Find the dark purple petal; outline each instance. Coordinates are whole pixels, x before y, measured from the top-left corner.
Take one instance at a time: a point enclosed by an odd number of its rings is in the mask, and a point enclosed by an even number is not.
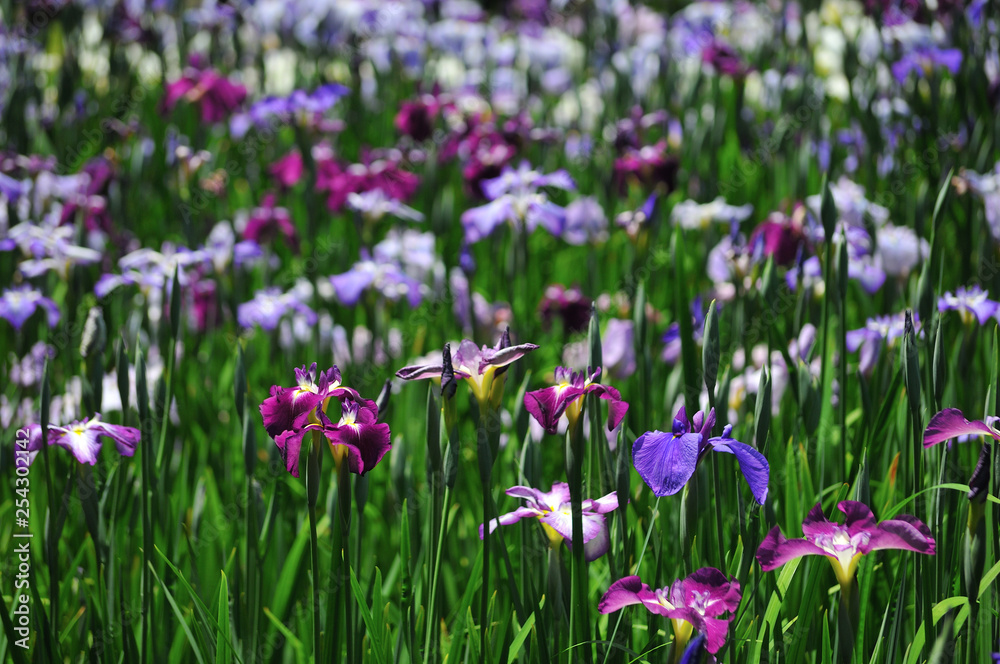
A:
[[[391,448],[389,424],[377,422],[377,408],[372,400],[363,402],[345,401],[342,405],[344,416],[339,424],[333,425],[327,420],[322,428],[322,432],[329,442],[332,450],[335,444],[347,448],[350,472],[363,475],[373,468]],[[325,415],[320,420],[327,419]]]
[[[749,445],[728,438],[713,438],[708,441],[715,451],[733,454],[737,459],[740,469],[751,489],[753,495],[758,504],[763,505],[768,494],[769,466],[767,460],[761,453]]]
[[[870,508],[863,503],[856,501],[842,501],[838,504],[837,508],[847,516],[844,525],[849,531],[852,536],[858,533],[865,532],[870,532],[877,527],[877,522]]]
[[[697,466],[702,437],[698,434],[684,434],[680,436],[658,431],[646,432],[636,440],[633,447],[633,463],[641,477],[657,496],[673,495],[680,491],[693,475]]]
[[[924,447],[927,448],[954,437],[965,435],[986,435],[1000,441],[1000,434],[981,421],[968,421],[960,409],[950,408],[941,411],[932,418],[924,432]]]
[[[825,551],[806,539],[786,539],[780,531],[779,527],[775,526],[766,536],[757,551],[756,558],[763,572],[771,571],[781,566],[790,560],[807,555],[828,555]]]
[[[597,394],[601,400],[608,400],[609,415],[607,423],[608,430],[612,430],[619,426],[629,408],[629,404],[622,399],[619,391],[613,387],[597,384],[592,384],[587,391]]]
[[[309,412],[316,408],[322,399],[316,394],[297,388],[286,388],[278,386],[271,386],[271,396],[263,401],[259,408],[265,428],[270,436],[277,441],[278,436],[288,430],[299,428],[305,425]]]
[[[302,453],[302,441],[305,434],[310,431],[321,428],[316,425],[310,425],[301,429],[284,431],[275,438],[275,442],[278,448],[282,459],[285,464],[287,470],[295,477],[299,477],[299,469],[300,457]]]
[[[548,434],[556,434],[559,420],[570,403],[583,396],[584,388],[555,386],[530,392],[525,394],[524,403],[527,410],[545,430]]]

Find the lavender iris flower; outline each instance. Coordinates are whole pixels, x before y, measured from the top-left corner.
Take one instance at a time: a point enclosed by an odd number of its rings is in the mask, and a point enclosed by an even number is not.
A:
[[[297,286],[286,293],[282,293],[280,288],[272,287],[257,292],[253,300],[239,305],[237,312],[237,318],[240,325],[245,328],[251,328],[258,326],[267,331],[272,331],[276,329],[280,320],[287,315],[300,315],[304,317],[308,325],[312,326],[317,322],[318,318],[317,314],[303,302],[306,288]]]
[[[969,324],[976,319],[980,325],[985,325],[988,320],[996,315],[1000,309],[1000,303],[988,299],[989,294],[976,284],[970,288],[959,287],[955,294],[948,292],[938,300],[938,312],[953,311],[958,311],[964,324]]]
[[[992,172],[984,174],[963,170],[960,177],[955,178],[957,188],[961,194],[967,189],[977,196],[983,201],[986,219],[994,240],[1000,241],[1000,162],[997,162]]]
[[[72,266],[93,264],[101,260],[101,253],[91,248],[76,245],[72,237],[76,234],[76,228],[69,225],[54,226],[48,223],[36,224],[29,222],[22,222],[9,230],[2,249],[12,250],[17,246],[29,258],[18,265],[18,269],[26,278],[34,278],[54,269],[60,276],[66,278]]]
[[[546,492],[524,486],[515,486],[505,491],[507,495],[525,500],[525,505],[490,521],[490,534],[500,525],[511,525],[525,518],[537,518],[543,527],[552,547],[556,548],[563,541],[572,546],[572,519],[570,490],[567,483],[553,483],[550,491]],[[582,501],[582,536],[584,544],[584,557],[589,563],[606,554],[610,543],[608,529],[604,515],[618,508],[619,502],[615,491],[597,500],[588,499]],[[484,527],[480,524],[480,538],[484,536]]]
[[[689,422],[683,406],[676,415],[671,432],[654,431],[645,433],[636,440],[633,447],[633,462],[641,477],[657,496],[673,495],[680,491],[692,477],[699,463],[710,452],[722,452],[734,455],[756,501],[763,506],[768,492],[769,466],[765,457],[751,446],[737,441],[731,437],[732,425],[727,425],[720,437],[709,437],[715,424],[715,413],[713,408],[707,416],[699,410]]]
[[[405,296],[410,306],[414,308],[420,305],[422,298],[419,282],[408,275],[396,261],[384,259],[378,255],[373,259],[367,250],[362,249],[361,258],[349,271],[329,277],[337,298],[345,306],[356,306],[364,292],[370,288],[374,288],[390,301],[395,301]]]
[[[506,165],[499,177],[483,181],[481,187],[486,197],[490,202],[483,206],[470,209],[463,213],[461,221],[464,228],[466,241],[471,244],[482,240],[494,232],[498,226],[506,222],[511,224],[514,228],[531,234],[539,225],[558,237],[565,231],[566,210],[549,201],[545,193],[538,190],[542,187],[549,186],[564,190],[575,190],[575,185],[567,172],[561,169],[545,176],[535,170],[525,161],[515,170]]]
[[[598,609],[603,614],[611,613],[629,605],[641,605],[653,614],[664,616],[671,620],[675,637],[673,661],[681,661],[682,654],[686,653],[689,641],[695,632],[705,636],[705,646],[710,653],[715,654],[724,646],[729,626],[734,616],[722,617],[726,613],[734,614],[742,599],[741,586],[737,580],[714,568],[701,568],[685,578],[676,580],[669,586],[653,590],[637,576],[624,577],[613,583],[601,599]]]
[[[56,354],[54,347],[40,341],[35,343],[24,357],[19,360],[11,353],[10,358],[10,382],[21,387],[30,387],[40,382],[43,374],[45,361],[54,358]]]
[[[0,318],[6,319],[16,330],[20,330],[23,325],[37,309],[42,308],[46,313],[48,326],[52,328],[56,326],[60,319],[60,312],[55,302],[43,295],[41,291],[29,285],[23,285],[6,289],[0,299]]]
[[[78,421],[66,426],[49,425],[47,441],[48,445],[57,445],[70,451],[80,463],[95,465],[97,461],[97,455],[101,448],[101,438],[109,438],[114,441],[120,455],[132,457],[140,441],[140,432],[137,428],[101,423],[99,413],[89,420]],[[40,424],[33,424],[29,427],[29,463],[33,461],[41,450],[42,440],[42,432]]]
[[[508,365],[538,348],[536,344],[526,343],[512,346],[508,328],[493,348],[485,346],[479,347],[469,339],[463,340],[452,358],[454,378],[467,380],[480,406],[484,408],[492,401],[491,397],[495,396],[494,381],[503,375]],[[396,372],[397,377],[404,380],[431,379],[440,379],[444,368],[444,361],[404,367]]]
[[[804,539],[786,539],[777,525],[770,531],[758,549],[756,557],[763,571],[771,571],[796,558],[807,555],[821,555],[829,559],[843,591],[852,585],[860,557],[873,551],[884,549],[898,549],[931,555],[935,554],[935,541],[926,525],[914,516],[902,515],[877,523],[868,505],[854,501],[841,501],[836,507],[848,517],[843,525],[829,521],[824,515],[821,504],[817,503],[810,511],[803,523]]]
[[[565,207],[565,225],[563,230],[562,237],[570,245],[598,244],[603,243],[608,237],[607,227],[608,221],[603,209],[594,196],[580,197]]]
[[[904,334],[905,314],[901,312],[895,315],[877,316],[867,320],[865,327],[847,332],[846,337],[846,345],[849,352],[861,351],[859,370],[866,375],[871,372],[878,358],[883,343],[891,347]],[[915,327],[919,332],[920,322],[916,312],[913,312],[913,322]]]

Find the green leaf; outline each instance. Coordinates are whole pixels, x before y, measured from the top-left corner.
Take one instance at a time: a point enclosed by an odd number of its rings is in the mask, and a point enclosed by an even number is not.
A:
[[[218,615],[218,622],[216,634],[216,656],[215,660],[216,664],[222,663],[231,662],[234,651],[230,645],[230,624],[229,601],[228,585],[226,576],[224,571],[220,571],[221,579],[220,585]]]
[[[149,570],[153,577],[160,585],[166,599],[174,613],[184,633],[197,661],[203,664],[205,661],[198,641],[187,623],[187,618],[177,603],[173,595],[166,584],[160,578],[151,564],[149,564]]]
[[[511,644],[507,660],[507,664],[513,664],[517,659],[520,651],[525,641],[529,635],[535,623],[535,613],[532,613],[518,631]]]
[[[357,580],[353,568],[349,569],[351,588],[365,624],[372,646],[372,652],[378,664],[388,664],[387,646],[383,639],[383,629],[381,629],[365,599],[364,594]]]

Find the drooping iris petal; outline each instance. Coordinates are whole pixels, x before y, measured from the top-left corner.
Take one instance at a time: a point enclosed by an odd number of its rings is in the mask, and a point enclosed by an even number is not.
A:
[[[518,522],[523,518],[531,518],[538,517],[541,513],[536,509],[525,507],[520,507],[512,511],[490,521],[490,533],[494,532],[497,527],[501,525],[511,525]],[[480,523],[479,533],[481,540],[483,537],[483,527]]]
[[[693,475],[697,467],[699,451],[702,438],[699,434],[687,433],[679,436],[654,430],[641,435],[635,442],[633,448],[633,462],[638,473],[657,496],[673,495],[680,491]]]
[[[779,527],[775,526],[765,537],[758,549],[756,556],[758,562],[761,566],[762,571],[771,571],[780,567],[790,560],[808,555],[826,555],[825,551],[806,539],[787,539],[781,532]]]
[[[100,434],[114,441],[117,451],[123,456],[133,456],[141,438],[141,434],[139,430],[135,428],[126,426],[109,424],[102,422],[95,422],[90,426]],[[99,413],[96,417],[100,417]]]
[[[933,555],[936,550],[936,544],[928,527],[921,521],[915,517],[908,515],[902,515],[879,523],[868,543],[866,552],[884,549],[894,549],[912,551],[924,554]]]
[[[648,585],[642,582],[639,576],[633,575],[620,579],[612,584],[599,602],[598,609],[601,614],[608,614],[631,605],[642,604],[650,611],[659,615],[667,615],[668,608],[658,602],[655,594]]]
[[[356,474],[362,475],[375,466],[390,449],[390,430],[388,424],[377,422],[378,409],[374,402],[366,400],[361,402],[349,400],[342,403],[343,414],[340,422],[334,424],[324,413],[320,413],[321,426],[311,425],[326,437],[331,447],[342,446],[347,450],[350,471]]]
[[[302,449],[302,438],[309,432],[308,428],[283,430],[275,439],[275,442],[288,472],[294,477],[300,477],[299,466]]]
[[[960,409],[948,408],[938,413],[932,418],[924,432],[924,448],[930,447],[949,439],[965,435],[986,435],[1000,441],[1000,434],[982,421],[968,421]]]
[[[708,441],[714,451],[732,454],[736,457],[740,469],[751,489],[753,495],[758,504],[763,505],[767,497],[769,477],[769,466],[765,457],[758,451],[749,445],[731,439],[721,438],[713,438]]]

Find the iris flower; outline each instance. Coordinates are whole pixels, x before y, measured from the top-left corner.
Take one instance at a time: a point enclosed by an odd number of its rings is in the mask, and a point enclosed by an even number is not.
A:
[[[298,468],[303,436],[310,431],[320,432],[327,440],[334,455],[346,453],[350,471],[362,475],[376,465],[390,448],[390,430],[388,424],[378,422],[378,408],[374,401],[347,399],[340,403],[341,411],[339,420],[335,424],[322,409],[315,412],[319,424],[310,424],[298,429],[287,430],[277,436],[275,440],[288,470],[295,477],[299,476]]]
[[[540,225],[557,237],[563,233],[566,220],[566,210],[549,201],[546,195],[538,190],[542,187],[549,186],[565,190],[575,190],[575,184],[567,172],[563,170],[544,175],[532,169],[528,162],[522,162],[516,171],[506,165],[499,177],[482,181],[481,188],[490,202],[483,206],[467,210],[460,219],[465,231],[466,241],[471,244],[486,238],[505,222],[530,234]]]
[[[299,477],[299,458],[302,451],[302,438],[306,432],[315,432],[326,437],[338,463],[346,454],[351,472],[364,474],[378,463],[390,447],[390,433],[388,425],[377,422],[378,408],[375,402],[364,399],[353,389],[342,385],[339,369],[335,366],[317,375],[317,366],[314,362],[307,370],[304,366],[295,370],[297,387],[271,386],[271,396],[259,406],[265,428],[278,447],[287,469],[294,477]],[[331,409],[338,417],[336,424],[327,414]]]
[[[1000,310],[1000,303],[988,299],[989,294],[976,284],[970,288],[959,287],[955,294],[948,292],[938,300],[938,312],[953,311],[958,311],[964,324],[970,324],[975,318],[982,326]]]
[[[133,456],[141,437],[140,431],[136,428],[119,425],[108,424],[100,421],[99,412],[92,419],[76,421],[66,426],[49,425],[47,441],[48,445],[57,445],[70,451],[80,463],[95,465],[97,461],[97,455],[101,448],[101,438],[108,438],[114,441],[119,454],[129,457]],[[33,461],[41,450],[42,440],[42,432],[40,424],[30,424],[29,428],[29,463]]]
[[[50,328],[55,326],[60,319],[60,312],[55,302],[49,298],[45,297],[37,288],[27,285],[7,289],[0,298],[0,318],[6,319],[16,330],[20,330],[26,321],[40,308],[46,312],[47,322]]]
[[[556,386],[526,393],[524,402],[527,410],[550,435],[556,433],[559,420],[564,413],[567,417],[571,428],[575,426],[582,411],[586,394],[594,394],[609,402],[608,430],[612,430],[619,425],[628,409],[628,403],[623,401],[618,390],[595,382],[600,377],[601,369],[597,368],[590,376],[583,372],[575,372],[565,367],[558,367],[555,371]]]
[[[507,366],[539,347],[534,344],[528,343],[516,345],[510,344],[509,327],[503,334],[499,342],[492,348],[486,346],[478,347],[470,340],[466,339],[461,342],[452,359],[455,378],[467,381],[481,407],[492,405],[498,407],[499,395],[494,393],[494,380],[503,375]],[[432,364],[407,366],[397,371],[396,376],[404,380],[408,380],[441,378],[444,363]]]
[[[949,408],[941,411],[932,418],[924,432],[924,447],[928,448],[955,437],[961,442],[968,441],[971,436],[988,436],[1000,442],[1000,431],[995,427],[1000,422],[1000,418],[992,416],[985,417],[985,421],[968,421],[960,409]],[[977,464],[969,484],[970,489],[967,498],[971,500],[978,499],[980,503],[984,502],[989,488],[990,469],[989,465],[991,453],[988,446],[984,445]]]
[[[914,516],[902,515],[877,523],[868,505],[854,501],[841,501],[836,507],[846,515],[846,521],[842,525],[828,520],[824,515],[821,504],[817,503],[810,511],[803,523],[804,539],[786,539],[777,525],[770,531],[758,549],[756,557],[763,571],[771,571],[796,558],[807,555],[822,555],[829,559],[842,589],[846,591],[853,582],[860,557],[873,551],[884,549],[898,549],[931,555],[935,554],[935,542],[927,526]]]
[[[553,483],[550,492],[545,492],[525,486],[515,486],[505,491],[507,495],[524,499],[525,505],[490,521],[490,534],[500,525],[511,525],[525,518],[538,518],[554,549],[564,540],[571,548],[572,538],[572,519],[570,490],[567,483]],[[604,514],[614,511],[620,505],[615,491],[599,499],[582,501],[582,525],[585,560],[592,562],[607,552],[610,540]],[[484,527],[480,524],[480,539],[484,534]]]
[[[734,455],[756,501],[763,506],[768,492],[769,466],[765,457],[753,447],[731,438],[732,425],[726,425],[721,437],[709,437],[716,420],[713,408],[707,416],[699,410],[689,422],[683,406],[674,419],[671,432],[654,431],[645,433],[636,440],[633,447],[633,462],[641,477],[657,496],[673,495],[680,491],[692,477],[699,463],[711,452],[722,452]]]
[[[705,635],[706,648],[714,655],[724,646],[731,617],[720,617],[727,612],[736,612],[742,597],[740,583],[734,578],[729,578],[718,569],[707,567],[696,571],[686,578],[676,580],[669,586],[654,590],[634,575],[623,578],[612,584],[599,603],[599,611],[603,614],[611,613],[629,605],[640,604],[652,613],[670,618],[675,635],[674,656],[673,661],[679,661],[694,632]]]

